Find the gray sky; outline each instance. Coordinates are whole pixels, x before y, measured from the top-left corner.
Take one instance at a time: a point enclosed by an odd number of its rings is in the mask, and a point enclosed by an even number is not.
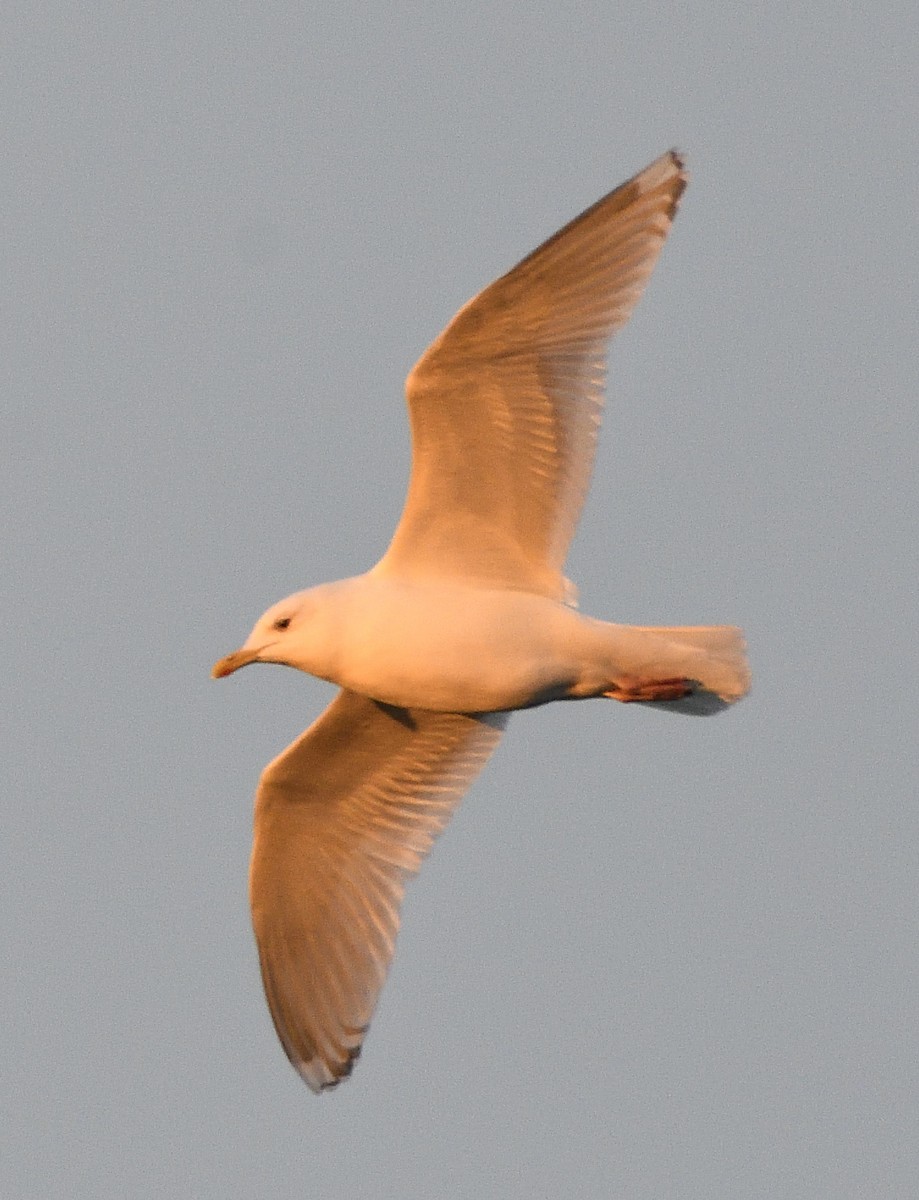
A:
[[[917,700],[917,159],[915,87],[919,21],[913,0],[867,6],[710,3],[703,6],[395,5],[35,4],[11,6],[3,35],[4,571],[5,742],[0,917],[6,965],[0,1194],[6,1199],[322,1197],[327,1200],[581,1196],[687,1200],[907,1196],[919,1190]],[[245,897],[253,790],[260,768],[321,710],[332,690],[295,672],[263,668],[218,686],[207,673],[269,602],[300,586],[366,569],[384,548],[401,506],[409,459],[401,382],[415,359],[460,304],[564,222],[674,143],[687,153],[693,180],[646,297],[613,348],[610,398],[592,494],[569,565],[589,613],[636,623],[740,622],[748,630],[756,690],[735,712],[704,722],[595,702],[521,714],[408,894],[397,959],[354,1079],[317,1100],[285,1063],[262,998]]]

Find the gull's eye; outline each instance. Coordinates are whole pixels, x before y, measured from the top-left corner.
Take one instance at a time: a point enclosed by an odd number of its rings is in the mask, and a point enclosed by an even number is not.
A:
[[[276,630],[286,630],[289,626],[291,622],[291,618],[289,617],[278,618],[274,623],[273,628]]]

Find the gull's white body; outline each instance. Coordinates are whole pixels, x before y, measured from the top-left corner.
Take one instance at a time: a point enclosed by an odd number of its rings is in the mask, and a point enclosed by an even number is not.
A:
[[[288,598],[266,614],[269,626],[276,613],[296,613],[283,641],[283,658],[278,660],[378,701],[395,706],[451,712],[480,713],[520,709],[554,700],[599,697],[625,681],[681,676],[707,682],[709,691],[727,702],[740,696],[733,653],[737,639],[728,636],[725,646],[729,656],[725,662],[711,655],[712,628],[648,629],[597,621],[558,600],[526,592],[411,579],[372,570],[365,575],[319,586]],[[271,646],[260,651],[260,661],[273,661]],[[707,702],[685,698],[682,711]],[[726,631],[717,626],[716,644],[724,643]],[[260,630],[255,643],[263,645]]]
[[[264,771],[258,788],[250,893],[263,982],[275,1027],[291,1062],[314,1091],[332,1086],[351,1072],[392,958],[404,885],[497,743],[510,711],[556,700],[602,696],[657,705],[673,712],[707,714],[722,710],[745,693],[750,682],[740,631],[731,626],[649,628],[611,624],[581,615],[571,604],[573,590],[561,571],[589,483],[601,411],[608,339],[626,322],[654,266],[686,182],[682,161],[670,152],[593,206],[466,305],[420,359],[406,385],[412,429],[413,466],[405,509],[387,553],[368,574],[309,589],[277,603],[260,618],[244,646],[215,665],[217,677],[255,661],[289,664],[342,687],[325,714]]]

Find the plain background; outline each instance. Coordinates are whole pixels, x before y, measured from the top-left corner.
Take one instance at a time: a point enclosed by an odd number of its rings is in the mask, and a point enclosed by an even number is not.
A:
[[[32,1],[7,6],[3,20],[3,770],[2,791],[3,1099],[0,1192],[4,1199],[398,1197],[860,1198],[919,1194],[917,690],[917,67],[919,24],[915,2],[871,4],[480,4],[84,4]],[[245,895],[253,790],[260,768],[321,710],[332,690],[294,672],[261,668],[217,685],[207,674],[270,602],[303,585],[364,570],[383,551],[400,509],[409,465],[402,378],[457,307],[568,219],[674,143],[687,152],[693,180],[646,297],[613,348],[609,405],[591,497],[569,565],[587,612],[641,624],[735,621],[748,630],[756,690],[727,716],[705,722],[596,702],[521,714],[408,894],[397,959],[354,1078],[316,1099],[286,1065],[261,996]]]

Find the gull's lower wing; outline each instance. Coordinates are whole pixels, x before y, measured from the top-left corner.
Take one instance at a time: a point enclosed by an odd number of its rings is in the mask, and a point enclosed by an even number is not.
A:
[[[416,870],[501,737],[507,714],[477,716],[392,708],[346,690],[339,693],[325,713],[263,772],[257,793],[250,895],[264,988],[277,1033],[291,1062],[314,1092],[330,1087],[348,1074],[359,1051],[393,955],[405,878]]]
[[[414,454],[406,506],[390,547],[376,570],[396,570],[402,577],[444,575],[563,597],[562,568],[589,483],[603,399],[607,341],[628,319],[647,282],[670,227],[687,178],[680,156],[671,151],[587,210],[466,305],[420,359],[406,381]]]

